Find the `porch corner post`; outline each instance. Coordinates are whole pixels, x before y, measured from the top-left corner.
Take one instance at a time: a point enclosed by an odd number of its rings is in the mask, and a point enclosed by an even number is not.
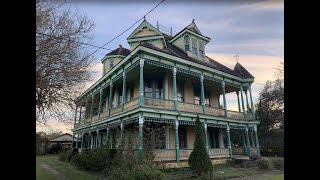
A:
[[[177,71],[175,65],[173,68],[173,91],[174,99],[173,97],[174,103],[174,110],[177,111],[177,88],[176,75]]]
[[[100,84],[99,95],[99,105],[98,114],[98,118],[100,121],[101,113],[101,108],[102,100],[102,96],[103,90],[102,92],[102,87]]]
[[[245,132],[243,134],[243,151],[244,155],[247,155],[247,147],[246,143]]]
[[[236,92],[238,104],[238,111],[241,112],[241,108],[240,104],[239,93],[237,90]]]
[[[255,124],[254,129],[255,134],[256,142],[257,156],[260,157],[260,148],[258,139],[257,128],[257,124],[256,126]]]
[[[143,154],[143,128],[144,120],[143,113],[141,113],[139,117],[139,137],[138,152],[138,161],[141,162],[142,162]]]
[[[244,105],[243,92],[243,88],[241,84],[240,87],[240,91],[241,95],[242,107],[244,119],[246,119],[245,106]]]
[[[203,111],[203,114],[205,114],[206,110],[205,104],[205,100],[204,87],[204,81],[203,83],[204,79],[203,74],[201,74],[200,77],[201,91],[201,103]]]
[[[106,144],[109,148],[109,125],[107,123],[107,127],[106,138]]]
[[[124,147],[124,125],[123,120],[121,120],[120,129],[120,139],[121,143],[120,141],[121,147],[123,149],[124,149],[123,145]]]
[[[122,93],[122,103],[121,110],[123,113],[124,109],[124,105],[126,100],[126,73],[124,67],[123,70],[123,84],[122,88],[123,86]]]
[[[251,137],[252,147],[255,147],[254,136],[253,135],[253,131],[254,131],[252,127],[250,131]]]
[[[112,106],[113,96],[112,97],[113,89],[113,85],[111,77],[110,79],[110,83],[109,87],[110,85],[109,98],[109,102],[108,104],[109,108],[108,115],[110,118]]]
[[[143,55],[141,52],[140,63],[140,83],[139,81],[140,89],[139,104],[139,106],[143,106],[144,104],[144,74],[143,70],[144,66],[144,60]]]
[[[176,117],[175,124],[175,144],[176,158],[176,162],[179,162],[180,161],[180,157],[179,144],[179,139],[178,132],[179,122],[177,118]]]
[[[229,153],[229,158],[232,159],[232,148],[231,143],[230,132],[230,128],[228,124],[227,125],[227,130],[226,128],[227,136],[228,145]]]
[[[222,81],[221,82],[222,89],[223,95],[223,99],[224,109],[225,117],[227,117],[227,106],[226,102],[225,89],[225,84],[224,80]]]
[[[74,127],[75,127],[77,120],[76,122],[77,118],[77,115],[78,103],[76,103],[75,116],[74,123]],[[80,121],[79,120],[79,122],[80,122]]]
[[[251,83],[249,86],[249,92],[251,104],[251,109],[253,118],[251,119],[255,120],[255,114],[253,101],[252,97],[251,88]]]
[[[250,147],[250,142],[248,132],[248,125],[246,125],[245,130],[246,141],[248,142],[246,142],[247,146],[247,152],[249,158],[251,156]]]
[[[90,124],[92,122],[93,112],[93,108],[94,98],[94,94],[92,91],[91,96],[91,104],[90,117]]]
[[[247,112],[248,113],[249,113],[250,105],[249,104],[247,92],[249,90],[244,90],[244,91],[246,98]]]
[[[80,148],[82,149],[83,145],[83,141],[84,133],[82,129],[81,134],[81,144]]]
[[[207,127],[207,120],[205,120],[204,124],[205,136],[205,140],[207,152],[209,151],[208,140]]]
[[[95,148],[98,148],[99,146],[99,130],[97,126],[96,135],[97,133],[96,138],[96,143]]]

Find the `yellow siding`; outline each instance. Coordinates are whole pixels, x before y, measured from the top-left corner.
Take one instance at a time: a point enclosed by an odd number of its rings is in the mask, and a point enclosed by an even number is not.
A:
[[[139,91],[139,85],[140,87],[139,83],[139,79],[137,80],[135,80],[134,85],[134,99],[139,97],[140,92]]]
[[[186,80],[185,83],[185,102],[188,103],[194,103],[194,96],[192,82],[190,80]]]
[[[210,106],[219,108],[219,95],[215,93],[210,92]]]
[[[194,148],[194,144],[195,136],[194,126],[188,126],[187,131],[187,148],[192,149]]]
[[[135,34],[133,37],[134,38],[142,37],[147,36],[151,36],[158,35],[155,31],[147,29],[142,29],[142,30]]]
[[[183,36],[180,36],[180,37],[176,39],[173,43],[173,44],[183,50],[184,50],[184,45]]]
[[[121,57],[114,57],[110,58],[106,58],[106,61],[105,59],[103,67],[104,69],[104,74],[108,72],[110,69],[111,71],[110,60],[113,60],[113,66],[114,66],[120,62],[123,58]]]

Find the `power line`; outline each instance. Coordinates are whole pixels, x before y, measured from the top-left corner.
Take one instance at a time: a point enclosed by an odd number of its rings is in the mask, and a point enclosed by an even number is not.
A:
[[[91,44],[87,43],[80,42],[78,41],[72,40],[69,38],[65,38],[51,35],[43,33],[37,33],[35,34],[43,35],[51,37],[58,39],[65,39],[72,42],[85,45],[94,47],[103,49],[111,51],[113,51],[112,49],[106,48]]]
[[[84,59],[88,58],[89,57],[95,53],[100,49],[110,43],[117,38],[126,32],[130,29],[136,24],[142,20],[143,19],[145,19],[145,15],[146,16],[159,6],[161,3],[165,1],[166,0],[163,0],[159,3],[152,9],[141,18],[128,28],[120,34],[116,36],[116,37],[106,43],[94,51],[86,57]]]

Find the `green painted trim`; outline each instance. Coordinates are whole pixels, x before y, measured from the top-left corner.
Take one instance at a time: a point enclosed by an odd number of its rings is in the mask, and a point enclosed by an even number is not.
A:
[[[188,29],[185,29],[185,30],[181,32],[178,34],[176,34],[174,38],[169,41],[169,43],[172,43],[181,36],[185,33],[189,33],[197,37],[198,37],[204,41],[209,42],[210,40],[210,39],[202,35],[197,34],[193,32]]]
[[[225,117],[229,117],[227,115],[227,106],[226,102],[225,89],[225,81],[221,81],[222,85],[223,97],[224,111]]]
[[[256,144],[257,156],[260,157],[260,148],[258,138],[257,127],[255,124],[254,129],[256,141]]]
[[[250,142],[248,132],[248,126],[246,126],[245,131],[246,140],[247,148],[247,153],[249,154],[246,154],[250,157],[251,156],[250,147]]]
[[[103,63],[109,58],[115,58],[120,57],[124,58],[127,56],[121,55],[107,55],[106,57],[105,55],[101,61],[101,63]]]
[[[237,90],[236,92],[238,104],[238,111],[241,112],[241,108],[240,104],[239,93]]]
[[[200,76],[200,84],[201,88],[200,92],[201,90],[200,94],[201,102],[203,113],[204,115],[206,113],[205,104],[205,100],[204,87],[204,83],[203,82],[204,78],[202,73]]]
[[[144,104],[144,75],[143,77],[144,73],[143,69],[144,65],[144,61],[143,57],[144,59],[143,55],[145,54],[141,53],[140,56],[140,71],[139,76],[140,74],[139,85],[140,92],[139,99],[139,106],[143,106]]]
[[[123,71],[123,79],[122,94],[122,99],[121,112],[125,111],[124,110],[124,105],[126,101],[126,73],[127,72]]]
[[[180,160],[179,144],[178,132],[179,124],[179,122],[176,118],[175,123],[175,144],[176,158],[176,162],[179,162]]]
[[[245,107],[244,102],[243,93],[243,89],[241,85],[240,87],[241,99],[242,103],[242,107],[244,119],[246,119]]]
[[[142,111],[139,117],[139,137],[138,152],[138,161],[141,162],[142,162],[143,154],[143,127],[144,119]]]
[[[255,147],[254,137],[253,134],[253,128],[250,132],[251,136],[252,147]]]
[[[110,87],[109,91],[110,89],[109,94],[109,101],[108,106],[109,108],[108,115],[110,118],[111,112],[113,101],[113,83],[111,78],[110,80],[110,84],[109,87]]]
[[[173,68],[173,90],[174,100],[173,98],[174,104],[174,110],[177,111],[177,86],[176,77],[176,73],[177,71],[175,65]]]
[[[161,35],[156,36],[152,35],[153,36],[145,36],[136,38],[132,38],[127,41],[130,42],[143,41],[150,40],[155,40],[159,39],[163,40],[164,37]]]
[[[227,136],[227,140],[229,152],[229,157],[231,160],[232,156],[232,149],[230,135],[230,128],[228,124],[227,126],[227,130],[226,128]]]
[[[98,118],[100,121],[100,117],[101,113],[100,114],[101,110],[102,98],[102,92],[103,94],[102,88],[100,88],[99,101],[99,105],[98,114]]]
[[[245,92],[246,102],[247,108],[247,112],[249,112],[249,107],[250,109],[249,104],[247,93],[247,90],[243,91]]]
[[[92,122],[93,112],[93,108],[94,98],[94,94],[92,93],[91,101],[91,105],[90,116],[90,122]]]
[[[251,84],[249,87],[249,91],[251,103],[251,107],[252,111],[253,120],[256,120],[254,107],[252,95],[251,90]]]

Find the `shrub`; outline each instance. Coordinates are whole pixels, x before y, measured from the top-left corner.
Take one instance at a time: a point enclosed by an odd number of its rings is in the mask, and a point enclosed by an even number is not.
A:
[[[270,160],[267,158],[262,158],[258,160],[257,163],[259,169],[264,169],[265,170],[270,169],[272,165],[271,164]]]
[[[206,174],[210,172],[212,172],[213,167],[208,154],[207,151],[205,144],[205,140],[204,129],[200,121],[199,116],[198,116],[195,123],[195,134],[194,149],[191,153],[189,158],[188,161],[189,166],[192,171],[199,176],[200,176],[204,173]]]
[[[133,180],[137,179],[142,180],[162,180],[166,179],[164,174],[161,172],[157,166],[146,164],[140,164],[142,165],[137,165],[135,166],[131,169],[129,169],[118,167],[113,168],[109,177],[108,178],[108,179],[113,180]]]
[[[284,170],[284,159],[282,158],[275,158],[277,159],[272,159],[272,163],[274,168],[282,170],[283,168]]]
[[[72,152],[70,151],[66,151],[61,153],[60,153],[58,157],[59,160],[65,162],[70,162],[72,157]]]

